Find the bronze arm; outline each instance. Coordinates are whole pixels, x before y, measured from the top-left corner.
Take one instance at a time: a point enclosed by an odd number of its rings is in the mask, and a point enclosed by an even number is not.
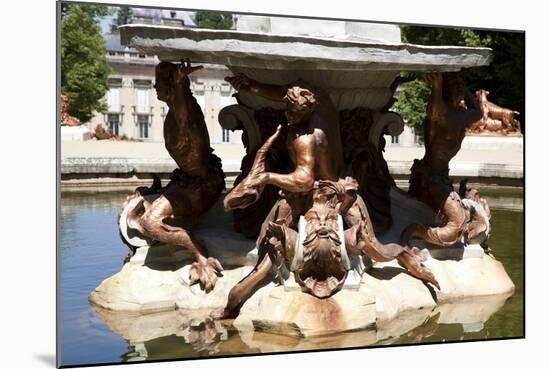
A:
[[[174,110],[179,125],[188,126],[192,112],[192,102],[194,98],[190,89],[190,83],[188,75],[195,71],[203,68],[203,66],[196,66],[192,68],[188,58],[186,62],[182,60],[175,73],[174,79],[175,83],[174,90],[174,99],[170,108]]]
[[[315,154],[315,139],[313,135],[307,135],[296,138],[294,142],[294,147],[296,154],[296,168],[291,174],[281,174],[269,172],[265,173],[265,184],[271,184],[291,192],[303,192],[310,191],[313,187],[314,182]]]
[[[443,108],[444,106],[442,92],[442,76],[440,72],[435,72],[425,76],[425,82],[431,86],[431,94],[428,102],[427,109],[427,117],[429,122],[440,121],[445,114]]]
[[[224,80],[230,83],[237,91],[244,90],[254,94],[265,98],[273,101],[282,102],[284,97],[286,94],[287,88],[283,86],[267,84],[261,83],[250,78],[241,73],[240,73],[235,76],[231,77],[225,77]]]

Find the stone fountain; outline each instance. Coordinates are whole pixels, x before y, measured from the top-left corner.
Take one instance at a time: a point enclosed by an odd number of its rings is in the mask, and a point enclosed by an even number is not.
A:
[[[144,53],[157,55],[161,61],[177,62],[187,57],[194,63],[224,64],[234,75],[243,74],[264,84],[285,85],[301,79],[327,92],[330,100],[340,115],[340,121],[363,122],[358,145],[367,146],[376,163],[360,184],[373,183],[386,189],[384,196],[367,186],[361,194],[366,200],[378,239],[384,243],[399,242],[402,231],[411,223],[431,223],[436,215],[430,207],[397,188],[387,169],[383,156],[383,134],[399,135],[405,125],[399,114],[390,110],[399,72],[448,72],[490,64],[491,49],[448,46],[422,46],[401,43],[399,27],[390,25],[337,21],[299,20],[277,17],[240,16],[235,30],[227,31],[133,24],[120,27],[121,42]],[[373,343],[390,335],[390,331],[406,332],[423,322],[426,317],[411,319],[406,327],[393,323],[396,318],[417,311],[449,310],[441,316],[454,316],[444,303],[472,297],[499,295],[499,304],[514,291],[514,286],[500,262],[476,243],[459,243],[443,249],[415,240],[425,263],[439,282],[439,290],[412,276],[395,261],[375,262],[363,256],[357,274],[350,273],[341,290],[326,298],[320,299],[302,291],[291,278],[272,281],[261,287],[242,305],[233,325],[242,332],[262,331],[300,337],[311,337],[348,331],[378,329],[382,337],[373,336]],[[123,210],[120,223],[121,235],[136,251],[118,273],[102,282],[90,295],[90,300],[106,321],[115,322],[118,330],[121,320],[109,318],[127,312],[152,315],[177,309],[180,317],[206,318],[211,311],[226,306],[230,289],[253,269],[258,255],[252,240],[275,200],[263,198],[264,205],[229,213],[223,211],[221,200],[211,208],[194,232],[207,243],[210,255],[221,261],[225,269],[212,291],[207,293],[197,284],[190,283],[191,253],[171,245],[157,245],[129,229]],[[239,103],[222,109],[219,116],[220,125],[227,129],[243,131],[247,155],[243,160],[241,182],[252,167],[252,162],[258,150],[273,132],[285,106],[245,91],[240,91],[237,97]],[[342,131],[342,137],[359,135],[357,125],[350,125],[349,131]],[[462,320],[482,324],[489,317],[468,317]],[[133,339],[142,342],[148,337],[141,337]],[[168,321],[181,319],[169,315]]]

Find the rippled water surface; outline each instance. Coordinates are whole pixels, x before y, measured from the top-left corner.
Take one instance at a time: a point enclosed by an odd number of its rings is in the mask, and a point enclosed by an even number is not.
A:
[[[88,294],[104,279],[118,272],[121,268],[127,249],[119,239],[116,221],[118,209],[126,192],[63,192],[61,197],[60,242],[60,304],[61,365],[77,365],[131,361],[154,360],[281,351],[290,351],[375,345],[452,341],[523,336],[524,331],[523,300],[523,240],[523,192],[494,190],[487,193],[493,208],[493,230],[490,243],[495,255],[503,264],[516,286],[515,294],[509,298],[490,298],[465,301],[439,307],[439,313],[425,316],[417,315],[404,320],[410,327],[398,329],[396,335],[388,335],[381,340],[373,330],[306,339],[274,335],[260,332],[240,334],[232,326],[218,322],[194,322],[179,312],[166,312],[147,317],[135,317],[94,309],[88,302]],[[460,308],[464,311],[480,310],[488,320],[483,322],[458,320],[442,317],[460,316]],[[171,331],[155,331],[157,322],[170,322]]]

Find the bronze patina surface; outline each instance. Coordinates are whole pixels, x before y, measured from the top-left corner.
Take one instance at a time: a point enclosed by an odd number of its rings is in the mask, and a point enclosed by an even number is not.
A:
[[[179,167],[173,172],[170,182],[161,189],[159,180],[150,188],[137,188],[136,193],[126,199],[125,206],[133,197],[141,197],[140,202],[129,212],[128,225],[147,237],[160,242],[177,245],[192,251],[197,259],[190,269],[190,280],[192,284],[199,282],[206,291],[212,290],[217,280],[217,276],[223,268],[217,259],[207,256],[206,245],[186,228],[214,205],[225,185],[220,159],[212,153],[208,133],[202,112],[190,89],[190,83],[188,75],[203,67],[199,66],[192,67],[188,61],[180,64],[161,62],[156,68],[156,79],[155,88],[159,99],[167,103],[169,109],[164,124],[164,135],[166,149]],[[153,202],[148,202],[143,195],[160,194]]]

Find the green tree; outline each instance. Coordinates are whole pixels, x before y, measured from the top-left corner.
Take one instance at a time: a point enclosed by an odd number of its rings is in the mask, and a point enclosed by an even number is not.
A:
[[[426,106],[431,90],[426,84],[418,80],[415,80],[404,85],[399,92],[398,98],[393,107],[395,110],[399,111],[401,115],[407,124],[415,129],[416,133],[422,135],[424,121],[426,117]]]
[[[110,29],[111,33],[118,33],[118,26],[131,23],[133,15],[133,12],[131,8],[127,6],[121,6],[117,11],[117,15],[113,22],[110,26]]]
[[[95,5],[81,4],[77,4],[62,2],[61,5],[61,16],[64,17],[68,14],[71,7],[76,6],[80,7],[82,11],[83,11],[87,14],[92,18],[101,17],[114,14],[112,9],[105,5]]]
[[[105,42],[102,36],[100,27],[85,7],[72,3],[61,23],[61,91],[70,97],[70,114],[85,122],[91,119],[93,110],[104,111],[106,107],[103,98],[108,88],[107,81],[110,70],[106,60],[106,49]]]
[[[507,32],[450,28],[425,27],[421,26],[401,26],[402,42],[426,45],[452,45],[474,47],[490,47],[493,51],[493,60],[490,66],[474,68],[469,68],[464,71],[464,78],[469,88],[472,92],[482,88],[491,92],[490,100],[501,106],[524,113],[525,87],[525,54],[524,50],[525,44],[524,32]],[[421,135],[430,89],[422,82],[416,81],[403,85],[394,108],[400,112],[405,120]],[[522,123],[522,130],[525,116],[523,115],[518,118]]]
[[[230,29],[233,25],[233,19],[232,14],[224,12],[204,11],[197,11],[195,15],[195,21],[196,25],[200,28],[215,29]]]

